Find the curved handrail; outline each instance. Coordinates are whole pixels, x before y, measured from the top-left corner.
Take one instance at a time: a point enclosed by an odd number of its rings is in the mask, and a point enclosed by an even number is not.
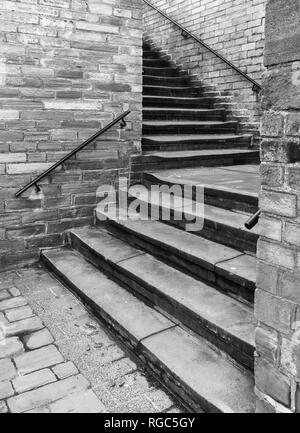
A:
[[[124,119],[130,112],[129,110],[119,116],[103,128],[88,139],[76,148],[70,152],[53,165],[48,169],[38,176],[32,181],[30,182],[15,194],[16,197],[18,197],[26,191],[33,186],[35,186],[38,192],[41,191],[37,183],[48,175],[54,170],[80,151],[93,141],[112,127],[117,123],[121,121],[123,127],[127,125]]]
[[[152,4],[147,0],[142,0],[147,4],[156,11],[179,28],[180,28],[184,35],[188,35],[220,59],[246,79],[253,84],[253,91],[259,92],[262,88],[260,84],[253,79],[232,63],[219,53],[213,49],[203,41],[180,24],[158,8]]]

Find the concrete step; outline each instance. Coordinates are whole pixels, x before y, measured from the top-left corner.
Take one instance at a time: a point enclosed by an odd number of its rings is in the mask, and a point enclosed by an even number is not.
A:
[[[92,309],[94,313],[127,348],[135,357],[139,359],[151,373],[155,375],[168,390],[175,394],[185,407],[192,412],[237,413],[249,413],[254,412],[254,388],[253,377],[251,373],[236,366],[203,340],[192,336],[186,331],[160,313],[147,306],[141,301],[97,270],[76,252],[66,249],[43,251],[42,258],[46,264],[57,276],[64,283]]]
[[[153,152],[139,156],[132,156],[132,165],[134,170],[140,172],[164,169],[192,167],[207,167],[232,165],[251,164],[259,163],[259,150],[257,150],[230,148],[232,149],[220,149],[198,150],[168,151],[159,151]]]
[[[203,97],[173,97],[169,96],[169,97],[164,96],[152,95],[147,95],[143,94],[143,103],[144,107],[164,107],[177,108],[181,107],[186,108],[212,108],[213,102],[213,98]]]
[[[201,95],[201,89],[185,86],[177,86],[179,87],[171,86],[147,85],[143,85],[143,95],[155,96],[159,96],[182,97],[196,97]]]
[[[188,136],[192,135],[201,134],[211,134],[214,138],[217,134],[228,133],[235,134],[238,125],[236,121],[230,121],[208,120],[204,121],[186,120],[155,120],[149,121],[143,120],[143,135],[167,135],[174,134],[178,135],[183,134]],[[247,143],[251,142],[250,141],[250,137],[248,137]]]
[[[113,279],[138,295],[180,322],[197,334],[205,338],[243,365],[251,369],[253,368],[254,341],[255,321],[252,309],[238,301],[221,293],[216,289],[181,272],[139,249],[134,248],[106,231],[95,229],[71,230],[69,234],[71,245],[102,271],[106,272]]]
[[[244,224],[250,216],[250,214],[230,211],[229,210],[201,203],[197,203],[188,198],[174,197],[174,204],[170,199],[169,195],[165,193],[151,194],[143,186],[137,185],[130,188],[130,196],[134,199],[138,199],[141,204],[142,209],[148,209],[161,217],[162,213],[169,216],[169,219],[164,218],[164,222],[176,226],[186,231],[187,225],[196,220],[200,222],[203,221],[203,227],[198,228],[194,228],[193,234],[203,237],[230,247],[242,252],[249,252],[255,254],[258,237],[258,229],[254,228],[251,232],[245,228]]]
[[[188,77],[184,76],[161,76],[149,75],[143,74],[143,83],[144,85],[155,86],[165,86],[172,87],[170,86],[179,87],[184,87],[189,85],[189,81]]]
[[[256,258],[246,254],[242,254],[238,251],[184,231],[158,221],[146,221],[136,218],[136,215],[131,218],[127,218],[127,214],[120,209],[104,213],[99,209],[95,213],[101,222],[106,216],[108,229],[121,239],[134,246],[140,248],[180,270],[198,279],[202,279],[222,291],[240,300],[252,303],[254,299],[256,276]]]
[[[218,121],[225,120],[226,113],[225,110],[205,109],[199,109],[177,108],[168,108],[148,107],[144,107],[143,112],[143,120],[159,120],[163,121],[172,120],[208,120],[212,119]]]
[[[154,185],[165,185],[172,187],[179,184],[182,190],[187,186],[191,189],[191,198],[196,201],[196,186],[202,185],[204,188],[205,203],[215,206],[230,210],[235,210],[255,214],[258,210],[258,200],[259,182],[255,183],[252,176],[246,176],[232,170],[228,170],[220,168],[210,168],[195,172],[194,171],[189,175],[191,169],[183,169],[171,174],[167,171],[149,172],[145,172],[143,176],[143,184],[149,188]],[[254,183],[253,188],[257,190],[253,193],[249,188],[253,189],[251,183],[247,190],[245,185],[248,181]],[[243,183],[240,177],[245,177]]]

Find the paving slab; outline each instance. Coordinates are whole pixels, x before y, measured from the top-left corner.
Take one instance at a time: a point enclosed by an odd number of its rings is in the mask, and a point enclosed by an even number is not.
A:
[[[50,345],[42,348],[27,352],[19,356],[14,358],[15,363],[18,370],[21,374],[27,374],[31,372],[55,365],[60,363],[64,361],[63,357],[58,350],[54,345]]]
[[[10,410],[15,413],[19,413],[31,410],[40,407],[45,406],[55,401],[74,393],[80,392],[89,389],[89,382],[81,375],[77,375],[51,384],[46,385],[34,390],[26,392],[14,397],[8,399],[7,403]]]
[[[49,369],[44,369],[28,374],[24,375],[20,375],[12,381],[13,386],[17,393],[22,393],[47,384],[53,382],[57,380],[53,372]]]
[[[24,343],[27,349],[31,350],[46,346],[52,343],[53,343],[54,339],[48,329],[45,328],[41,330],[28,335],[24,336]]]

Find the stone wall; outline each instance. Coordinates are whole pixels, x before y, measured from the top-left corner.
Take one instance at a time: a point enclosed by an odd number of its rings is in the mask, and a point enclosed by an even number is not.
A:
[[[0,5],[0,271],[19,262],[29,262],[37,258],[38,247],[61,244],[61,233],[68,228],[89,224],[92,220],[96,200],[95,193],[99,184],[115,182],[120,173],[127,173],[130,153],[140,153],[142,84],[142,13],[140,0],[1,0]],[[42,193],[37,196],[33,188],[20,198],[14,196],[17,190],[76,146],[127,109],[131,110],[126,131],[121,131],[116,127],[80,153],[63,167],[40,183]]]
[[[151,0],[151,3],[162,10],[221,54],[261,84],[264,70],[263,61],[264,33],[265,0]],[[144,25],[145,35],[158,47],[170,54],[173,60],[194,75],[196,80],[200,80],[207,89],[213,89],[222,92],[223,98],[219,98],[219,105],[232,110],[233,116],[241,119],[241,132],[259,134],[260,103],[257,94],[252,91],[252,84],[215,56],[192,39],[183,37],[179,29],[145,4],[144,9]]]
[[[257,356],[255,373],[256,377],[257,412],[300,412],[300,248],[300,15],[299,0],[269,0],[267,4],[266,21],[266,38],[265,63],[267,70],[263,86],[262,105],[264,113],[262,121],[262,131],[263,139],[261,155],[262,163],[261,167],[262,187],[260,199],[260,206],[263,212],[263,234],[258,243],[258,269],[256,303],[256,316],[259,322],[256,337]]]

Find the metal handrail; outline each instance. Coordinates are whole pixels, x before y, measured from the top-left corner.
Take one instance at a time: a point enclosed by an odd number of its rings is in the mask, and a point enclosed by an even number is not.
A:
[[[253,79],[232,63],[219,53],[213,49],[203,41],[180,24],[158,8],[152,4],[147,0],[143,0],[145,3],[155,10],[165,18],[171,22],[179,28],[180,28],[184,36],[188,36],[192,38],[220,59],[246,79],[253,84],[253,91],[259,92],[262,88],[260,84]]]
[[[258,210],[258,212],[251,216],[245,224],[245,226],[248,230],[252,230],[257,224],[261,215],[262,211],[260,210]]]
[[[30,182],[15,194],[16,197],[18,197],[26,191],[34,185],[39,193],[40,189],[37,183],[50,174],[50,173],[84,148],[89,144],[116,124],[121,121],[122,123],[122,127],[126,127],[126,123],[124,119],[130,112],[129,110],[119,116],[103,128],[88,139],[76,148],[70,152],[53,165],[48,169],[38,176],[32,181]]]

